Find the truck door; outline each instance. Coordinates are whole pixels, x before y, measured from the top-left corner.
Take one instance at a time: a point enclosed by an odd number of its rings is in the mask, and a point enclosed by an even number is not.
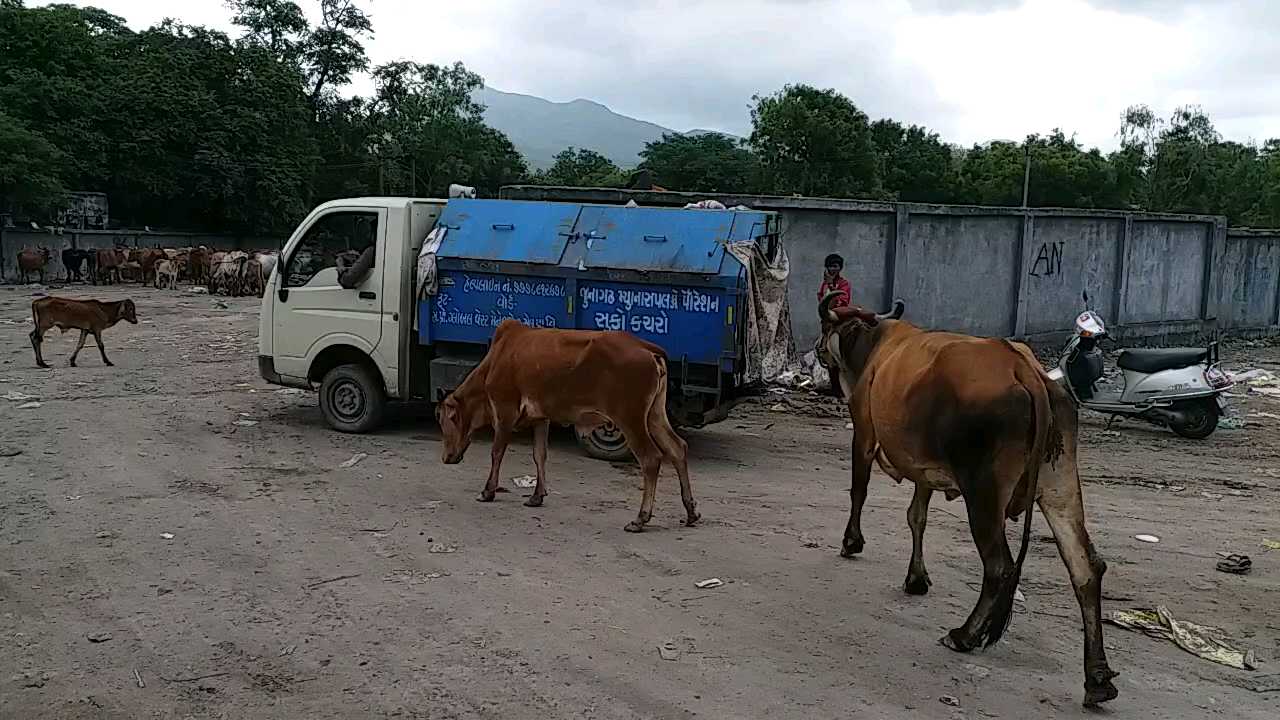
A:
[[[382,337],[382,276],[386,263],[386,209],[334,209],[317,218],[282,260],[273,315],[273,343],[277,372],[297,378],[307,378],[309,363],[320,350],[333,344],[347,344],[371,354]],[[340,255],[345,268],[369,245],[375,246],[375,264],[354,289],[345,289],[338,284]]]

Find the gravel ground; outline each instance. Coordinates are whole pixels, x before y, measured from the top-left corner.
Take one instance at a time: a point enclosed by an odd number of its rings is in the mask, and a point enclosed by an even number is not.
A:
[[[837,407],[811,395],[741,405],[725,423],[688,433],[693,485],[705,523],[684,529],[675,478],[664,473],[652,530],[637,536],[621,531],[640,501],[638,470],[584,458],[564,433],[554,439],[546,507],[526,509],[515,485],[493,505],[474,502],[487,470],[487,443],[480,440],[460,466],[440,465],[438,435],[428,412],[405,413],[376,436],[343,436],[323,427],[314,396],[266,386],[256,375],[257,301],[123,288],[65,288],[60,296],[136,299],[141,322],[105,332],[110,369],[87,347],[78,369],[65,366],[76,335],[50,336],[44,350],[54,370],[36,369],[28,342],[31,288],[0,287],[0,391],[35,398],[0,401],[0,718],[274,717],[571,718],[1005,718],[1082,716],[1081,629],[1065,570],[1039,517],[1022,587],[1026,598],[1001,644],[968,656],[950,653],[936,639],[963,620],[976,597],[981,568],[958,503],[934,502],[925,543],[933,590],[921,599],[901,593],[911,543],[905,520],[911,490],[875,475],[864,521],[868,550],[855,561],[837,557],[847,511],[848,433]],[[1084,417],[1081,456],[1090,529],[1108,563],[1104,611],[1165,605],[1179,618],[1218,627],[1236,645],[1254,650],[1259,668],[1251,673],[1210,663],[1161,640],[1107,625],[1106,641],[1121,693],[1107,714],[1123,718],[1280,717],[1280,554],[1259,544],[1280,536],[1280,399],[1244,394],[1232,400],[1243,425],[1195,443],[1133,422],[1106,431],[1102,417]],[[1228,367],[1280,369],[1277,348],[1259,343],[1226,347]],[[1218,551],[1251,554],[1253,573],[1241,577],[1214,571]],[[505,478],[534,471],[527,438],[506,457]],[[713,576],[726,584],[702,591],[694,583]],[[1160,536],[1158,545],[1134,540],[1142,532]]]

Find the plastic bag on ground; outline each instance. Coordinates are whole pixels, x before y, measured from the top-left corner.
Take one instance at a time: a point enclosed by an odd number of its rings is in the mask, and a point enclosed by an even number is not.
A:
[[[1140,632],[1156,638],[1172,641],[1183,649],[1204,659],[1238,669],[1251,670],[1255,668],[1253,650],[1240,650],[1232,647],[1219,630],[1188,621],[1175,619],[1166,606],[1160,605],[1155,610],[1143,609],[1112,611],[1105,620],[1110,623],[1129,630]]]

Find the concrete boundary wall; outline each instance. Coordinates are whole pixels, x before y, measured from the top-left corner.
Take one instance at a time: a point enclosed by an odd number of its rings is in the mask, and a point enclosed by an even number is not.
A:
[[[844,256],[855,303],[881,309],[899,297],[906,300],[908,317],[921,326],[987,335],[1056,342],[1072,329],[1075,316],[1083,309],[1082,293],[1088,291],[1091,307],[1102,314],[1118,337],[1170,339],[1220,330],[1243,334],[1280,333],[1280,231],[1228,230],[1224,217],[1076,209],[955,206],[768,196],[748,196],[510,185],[501,191],[502,198],[676,206],[711,197],[727,204],[779,211],[792,265],[791,315],[798,348],[812,344],[819,329],[815,309],[824,255],[835,251]]]
[[[132,230],[65,230],[61,233],[25,228],[7,228],[0,233],[0,282],[17,282],[21,279],[17,266],[17,253],[26,248],[49,248],[51,255],[46,272],[46,282],[66,279],[66,272],[61,260],[61,250],[69,248],[93,249],[110,248],[119,245],[130,247],[182,248],[204,245],[217,250],[255,250],[280,249],[284,239],[261,237],[233,237],[213,234],[170,232],[151,232]]]

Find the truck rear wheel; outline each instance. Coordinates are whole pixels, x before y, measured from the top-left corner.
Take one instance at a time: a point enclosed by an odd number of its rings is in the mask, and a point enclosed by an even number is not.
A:
[[[585,435],[578,434],[578,442],[588,456],[602,460],[617,462],[632,459],[633,455],[621,431],[610,422],[594,429]]]
[[[381,381],[371,369],[363,365],[346,364],[335,367],[326,373],[322,381],[319,394],[321,411],[327,423],[336,430],[348,433],[364,433],[376,429],[385,419],[387,400]]]

